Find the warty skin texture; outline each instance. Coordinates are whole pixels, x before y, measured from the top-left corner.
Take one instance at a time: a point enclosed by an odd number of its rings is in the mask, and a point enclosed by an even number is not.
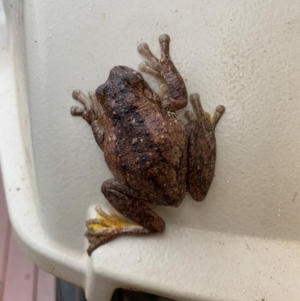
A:
[[[83,104],[83,108],[71,107],[72,116],[82,116],[91,127],[96,141],[104,153],[105,160],[114,177],[102,184],[101,190],[105,197],[116,210],[134,222],[130,224],[112,214],[106,214],[101,208],[97,206],[98,217],[87,221],[87,229],[86,235],[90,243],[87,251],[89,255],[99,246],[122,234],[141,234],[160,233],[165,230],[165,222],[143,202],[159,205],[178,207],[181,203],[188,189],[194,200],[201,201],[205,198],[214,176],[216,157],[216,142],[214,131],[217,124],[225,110],[225,106],[217,106],[215,113],[211,116],[202,109],[199,94],[192,94],[189,99],[193,107],[193,112],[187,111],[185,115],[189,122],[185,126],[176,114],[176,110],[183,108],[187,105],[187,91],[183,80],[172,62],[169,52],[169,45],[170,39],[168,35],[162,35],[159,39],[161,50],[161,59],[157,59],[151,52],[148,45],[144,43],[138,46],[138,51],[148,60],[140,65],[140,70],[155,76],[161,82],[161,91],[157,93],[151,89],[140,73],[124,66],[117,66],[112,69],[106,82],[98,87],[95,94],[90,93],[88,98],[79,90],[73,91],[73,98]]]

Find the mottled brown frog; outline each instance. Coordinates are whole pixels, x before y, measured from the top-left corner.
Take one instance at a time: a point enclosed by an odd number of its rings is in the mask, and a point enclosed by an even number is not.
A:
[[[98,247],[118,236],[124,234],[141,234],[160,233],[165,230],[165,222],[144,203],[177,207],[181,204],[187,189],[195,201],[203,201],[213,180],[216,158],[216,141],[214,132],[217,124],[225,110],[225,106],[219,105],[212,116],[203,110],[200,101],[199,94],[193,94],[189,97],[194,111],[185,113],[188,122],[185,126],[174,112],[187,106],[187,92],[184,81],[172,62],[169,52],[170,37],[165,34],[158,37],[161,48],[161,58],[157,59],[151,52],[148,45],[144,43],[138,46],[138,51],[148,60],[140,65],[140,70],[150,74],[158,79],[161,84],[161,90],[157,93],[147,84],[141,73],[124,66],[117,66],[112,69],[106,82],[98,87],[95,93],[89,93],[88,98],[79,90],[73,91],[73,98],[82,104],[84,108],[72,107],[70,112],[74,116],[81,116],[90,125],[97,143],[104,153],[105,160],[114,178],[104,182],[101,188],[102,192],[113,207],[127,218],[131,219],[134,223],[125,220],[113,213],[108,214],[102,210],[99,205],[96,209],[99,216],[95,219],[90,219],[86,223],[88,229],[86,235],[90,243],[87,251],[89,255]]]

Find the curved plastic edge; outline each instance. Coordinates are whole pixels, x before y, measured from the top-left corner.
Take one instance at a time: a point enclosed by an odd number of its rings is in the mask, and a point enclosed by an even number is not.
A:
[[[38,194],[36,185],[31,143],[29,115],[27,106],[19,93],[22,83],[18,82],[16,62],[17,58],[12,56],[13,50],[9,51],[7,34],[7,30],[4,28],[4,40],[0,41],[2,48],[0,54],[0,80],[1,84],[0,95],[0,158],[7,204],[14,235],[19,246],[24,253],[39,267],[47,272],[71,282],[79,286],[84,287],[85,277],[86,256],[71,251],[51,240],[43,230],[39,221],[37,203]],[[4,1],[5,8],[7,9],[8,5],[8,1]],[[14,44],[12,40],[10,44]]]

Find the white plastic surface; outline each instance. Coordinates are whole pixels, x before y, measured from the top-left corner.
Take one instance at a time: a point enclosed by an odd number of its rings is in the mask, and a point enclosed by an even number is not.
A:
[[[264,301],[299,300],[300,292],[300,136],[300,33],[300,2],[291,0],[263,1],[226,0],[222,1],[152,1],[140,0],[118,1],[37,1],[6,0],[5,4],[9,23],[10,57],[6,50],[1,50],[1,83],[5,82],[0,99],[1,161],[6,188],[9,212],[16,236],[22,248],[37,265],[57,276],[84,287],[89,301],[109,300],[114,288],[129,287],[181,300]],[[171,37],[171,56],[186,82],[189,93],[200,92],[203,106],[210,112],[219,104],[226,105],[226,112],[217,128],[218,155],[215,179],[204,203],[195,203],[188,194],[180,208],[153,207],[155,211],[165,219],[167,226],[165,234],[145,237],[122,237],[98,249],[90,259],[86,254],[85,219],[95,216],[94,208],[96,204],[108,204],[100,190],[100,184],[111,176],[89,127],[81,120],[70,115],[70,107],[76,103],[70,96],[73,89],[92,90],[105,81],[111,68],[117,64],[136,68],[142,59],[135,49],[140,42],[147,42],[155,53],[159,54],[158,35],[168,33]],[[11,66],[13,61],[15,70],[14,76]]]

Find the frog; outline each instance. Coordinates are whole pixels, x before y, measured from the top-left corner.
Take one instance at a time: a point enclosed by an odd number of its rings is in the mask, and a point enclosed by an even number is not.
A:
[[[183,123],[176,111],[185,108],[188,103],[188,94],[184,80],[176,68],[170,56],[170,35],[164,34],[159,37],[161,59],[154,56],[147,43],[143,43],[138,46],[138,52],[146,59],[139,66],[139,71],[123,66],[116,66],[111,69],[107,81],[98,87],[95,92],[89,92],[87,96],[80,89],[75,89],[72,94],[73,99],[81,103],[83,107],[71,106],[71,116],[82,117],[90,126],[96,142],[104,154],[105,161],[114,178],[103,181],[101,188],[103,194],[115,211],[106,212],[100,205],[96,207],[97,217],[86,221],[87,230],[85,234],[89,242],[87,252],[89,256],[99,247],[121,235],[144,235],[165,232],[165,221],[146,204],[177,207],[182,203],[187,191],[195,201],[204,201],[213,180],[216,161],[216,146],[215,129],[225,110],[224,105],[218,105],[213,114],[209,114],[202,107],[199,93],[194,93],[189,96],[192,109],[185,112],[187,123]],[[146,81],[141,72],[154,77],[159,83],[160,90],[156,93]]]

